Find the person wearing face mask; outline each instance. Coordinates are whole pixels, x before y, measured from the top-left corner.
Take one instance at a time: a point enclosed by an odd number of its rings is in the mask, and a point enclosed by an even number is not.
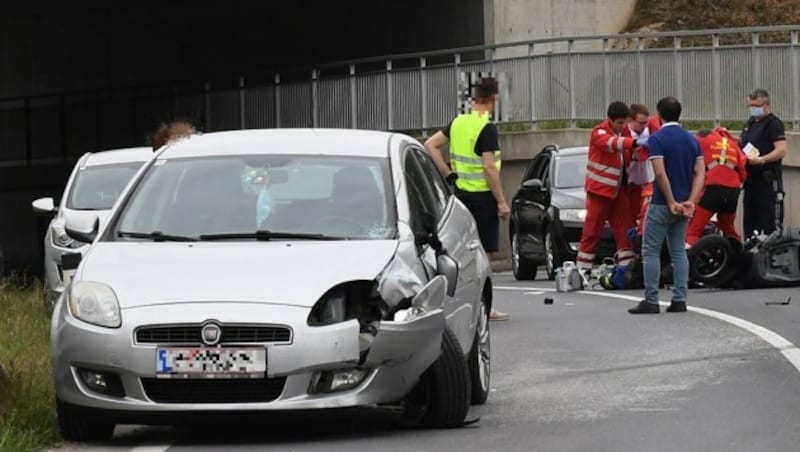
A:
[[[747,156],[747,178],[744,184],[743,211],[743,223],[745,236],[750,236],[756,232],[769,234],[783,225],[783,203],[782,160],[786,154],[786,142],[783,122],[771,111],[769,95],[766,90],[759,88],[751,92],[748,97],[749,118],[744,127],[738,142]]]
[[[273,200],[269,189],[270,187],[270,181],[268,172],[265,169],[260,176],[261,187],[258,194],[256,211],[257,229],[263,229],[262,224],[271,216],[273,205]]]
[[[629,160],[626,164],[628,172],[628,191],[629,205],[637,236],[641,237],[645,213],[653,192],[654,175],[651,163],[648,159],[648,154],[646,146],[639,146],[630,153]],[[653,121],[647,107],[642,104],[630,104],[630,120],[627,127],[623,131],[623,136],[631,137],[635,139],[648,137],[656,132],[660,127],[660,121]]]
[[[607,110],[607,119],[593,128],[590,137],[589,151],[585,181],[586,199],[586,216],[577,255],[577,264],[584,275],[591,271],[606,220],[611,226],[617,249],[618,265],[627,265],[636,257],[626,230],[634,223],[628,203],[628,177],[626,163],[630,161],[630,153],[637,147],[646,145],[648,137],[635,138],[623,135],[630,116],[630,110],[624,102],[615,101],[610,104]]]

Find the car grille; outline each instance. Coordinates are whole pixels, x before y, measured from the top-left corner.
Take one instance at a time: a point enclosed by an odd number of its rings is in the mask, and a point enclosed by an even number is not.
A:
[[[291,341],[291,331],[288,327],[278,326],[249,326],[223,325],[220,344],[237,343],[266,343],[287,342]],[[201,325],[187,325],[185,326],[163,326],[143,327],[136,330],[135,336],[138,343],[198,344],[202,344]]]
[[[142,378],[141,381],[145,392],[148,398],[157,403],[248,403],[269,402],[278,398],[282,392],[286,381],[286,377],[277,377],[273,378],[241,379],[176,379]]]

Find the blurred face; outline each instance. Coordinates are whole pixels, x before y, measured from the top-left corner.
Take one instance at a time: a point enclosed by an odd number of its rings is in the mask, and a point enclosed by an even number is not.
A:
[[[638,113],[635,118],[634,118],[629,122],[629,126],[631,130],[638,134],[642,133],[647,126],[648,120],[648,116],[643,113]]]
[[[629,120],[630,119],[626,117],[626,118],[615,119],[613,120],[609,118],[609,122],[610,126],[615,133],[619,134],[623,131]]]

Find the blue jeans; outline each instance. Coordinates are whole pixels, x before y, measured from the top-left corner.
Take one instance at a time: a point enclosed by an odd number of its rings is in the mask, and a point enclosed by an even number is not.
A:
[[[667,206],[658,204],[651,204],[648,208],[644,226],[642,250],[645,292],[645,300],[650,303],[658,304],[658,286],[661,273],[660,251],[663,243],[666,238],[673,269],[674,287],[671,301],[685,302],[687,297],[689,264],[685,249],[685,240],[688,222],[688,218],[671,214]]]

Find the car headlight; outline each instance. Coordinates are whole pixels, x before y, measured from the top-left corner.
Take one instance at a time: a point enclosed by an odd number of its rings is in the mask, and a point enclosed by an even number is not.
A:
[[[560,209],[559,212],[559,218],[563,221],[584,222],[586,217],[586,209]]]
[[[121,321],[120,310],[118,300],[111,287],[101,283],[86,281],[82,281],[73,284],[69,293],[68,303],[70,312],[74,317],[88,323],[104,327],[113,328],[117,328],[121,326]]]
[[[84,245],[84,243],[73,239],[66,232],[64,223],[61,221],[54,221],[51,225],[51,240],[54,246],[73,249]]]

